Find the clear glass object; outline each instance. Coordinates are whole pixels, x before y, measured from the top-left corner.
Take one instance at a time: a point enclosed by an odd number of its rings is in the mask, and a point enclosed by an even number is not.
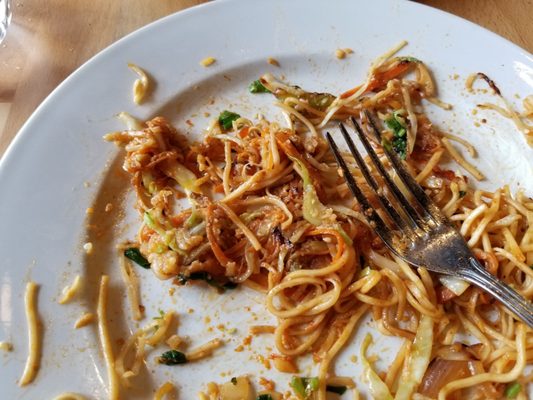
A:
[[[2,42],[6,35],[8,25],[9,25],[11,18],[10,4],[10,0],[0,0],[0,43]]]

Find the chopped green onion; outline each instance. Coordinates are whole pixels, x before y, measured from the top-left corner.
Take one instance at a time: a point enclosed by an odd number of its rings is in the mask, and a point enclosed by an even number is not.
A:
[[[262,394],[257,396],[256,400],[273,400],[272,396],[269,394]]]
[[[414,57],[408,56],[406,57],[401,57],[397,58],[401,61],[404,61],[416,63],[421,63],[421,61]]]
[[[341,386],[327,385],[326,387],[326,391],[342,395],[346,392],[347,388],[346,386]]]
[[[200,272],[195,272],[188,275],[182,274],[178,274],[177,279],[179,284],[184,285],[189,281],[194,280],[201,280],[205,281],[209,285],[214,287],[221,292],[223,292],[226,290],[231,290],[237,288],[238,284],[234,282],[229,281],[222,284],[214,279],[212,277],[210,274],[204,271],[198,271]]]
[[[291,379],[290,385],[298,396],[302,398],[307,399],[311,394],[317,390],[319,385],[319,381],[317,377],[301,377],[293,376],[292,381]]]
[[[124,256],[133,261],[140,266],[146,269],[150,269],[150,262],[143,256],[138,248],[133,247],[126,249],[124,252]]]
[[[249,86],[249,92],[252,93],[270,93],[270,90],[269,90],[262,84],[260,80],[254,80]]]
[[[181,352],[176,350],[169,350],[171,351],[164,352],[159,358],[159,363],[161,363],[167,365],[173,365],[184,364],[188,361],[184,353]]]
[[[390,141],[384,138],[382,138],[382,142],[381,144],[384,149],[390,152],[392,151],[392,145]]]
[[[399,112],[395,111],[392,117],[385,120],[385,123],[388,128],[392,130],[394,136],[392,141],[389,145],[391,145],[393,150],[401,157],[399,158],[405,159],[407,155],[407,132],[406,127],[402,121]],[[390,151],[390,146],[385,148]],[[385,147],[385,143],[381,144]],[[385,140],[381,141],[385,142]]]
[[[307,100],[309,105],[314,108],[321,111],[325,111],[332,103],[336,97],[328,93],[307,93],[302,97]]]
[[[239,114],[229,111],[225,110],[219,115],[218,120],[219,123],[224,130],[228,130],[232,129],[233,124],[233,120],[234,121],[241,117],[240,116]]]
[[[237,379],[236,377],[232,377],[231,379],[231,383],[234,385],[237,385]]]
[[[504,393],[506,398],[511,399],[512,399],[516,398],[521,391],[522,389],[522,385],[518,382],[512,382],[507,385]]]

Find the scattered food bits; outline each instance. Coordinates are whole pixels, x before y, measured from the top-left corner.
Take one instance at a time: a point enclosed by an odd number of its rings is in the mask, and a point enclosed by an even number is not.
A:
[[[280,66],[280,63],[275,58],[269,57],[267,60],[267,62],[271,65],[278,67]]]
[[[265,388],[265,390],[274,391],[275,389],[275,383],[272,381],[263,377],[260,377],[259,382],[259,384]]]
[[[190,307],[187,311],[188,314],[192,314],[194,311],[195,310],[191,308]]]
[[[343,59],[347,56],[346,55],[345,51],[341,49],[337,49],[335,52],[335,55],[337,59]]]
[[[212,57],[205,57],[200,63],[201,65],[205,67],[209,67],[210,66],[216,62],[216,59]]]
[[[74,327],[75,329],[79,329],[88,325],[89,325],[95,321],[95,317],[94,313],[86,312],[75,322]]]
[[[139,78],[135,80],[133,87],[133,97],[134,103],[138,105],[142,103],[147,95],[150,87],[150,81],[145,71],[134,63],[128,63],[128,67],[137,74]]]
[[[85,250],[86,254],[90,255],[93,251],[93,244],[90,242],[88,242],[83,245],[83,249]]]
[[[13,349],[13,345],[9,342],[2,341],[1,343],[0,341],[0,350],[6,351],[7,352],[11,352]]]
[[[261,355],[257,355],[256,358],[265,368],[269,370],[271,369],[271,365],[270,360]],[[274,363],[276,363],[276,359],[274,359]]]
[[[252,337],[253,336],[249,335],[243,339],[243,345],[248,346],[252,343]]]
[[[337,59],[342,59],[346,58],[346,56],[353,53],[353,50],[350,48],[345,48],[343,49],[338,49],[335,51],[335,55]]]
[[[236,352],[242,352],[244,349],[245,348],[241,345],[237,346],[234,350]]]

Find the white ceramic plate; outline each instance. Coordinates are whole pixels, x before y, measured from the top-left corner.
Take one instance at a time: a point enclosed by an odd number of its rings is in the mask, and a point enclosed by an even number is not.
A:
[[[249,82],[265,72],[272,72],[308,89],[338,93],[361,81],[371,60],[405,38],[411,44],[401,52],[427,61],[440,87],[440,98],[455,105],[453,112],[435,111],[433,119],[445,129],[466,136],[480,151],[475,163],[491,178],[481,185],[494,188],[508,182],[533,194],[532,167],[533,152],[513,124],[488,111],[472,115],[475,105],[483,100],[498,101],[488,94],[465,95],[464,80],[471,72],[483,71],[494,79],[507,97],[520,106],[519,99],[533,92],[532,55],[501,38],[464,20],[411,2],[386,0],[369,2],[345,0],[333,2],[301,0],[285,1],[216,1],[168,17],[135,32],[93,58],[56,89],[27,122],[0,163],[0,340],[12,341],[15,351],[0,355],[0,392],[5,399],[49,399],[63,391],[74,391],[95,399],[106,398],[106,375],[93,326],[73,331],[73,323],[84,310],[94,310],[97,281],[102,271],[111,274],[113,339],[125,338],[125,325],[132,329],[118,273],[114,244],[134,236],[137,215],[126,205],[126,215],[120,211],[128,200],[126,176],[120,172],[121,157],[114,146],[101,140],[104,133],[123,128],[114,115],[123,110],[143,119],[163,112],[187,133],[198,133],[206,124],[203,112],[215,115],[226,107],[253,118],[257,111],[278,117],[270,96],[252,96],[246,89]],[[227,381],[232,376],[249,373],[278,380],[283,390],[287,378],[265,368],[257,357],[270,354],[273,344],[268,337],[242,352],[233,351],[247,334],[247,325],[270,320],[259,294],[240,289],[222,296],[206,288],[185,288],[168,295],[169,282],[160,283],[149,271],[139,271],[148,321],[160,309],[174,308],[180,315],[180,331],[197,344],[219,335],[228,343],[209,361],[174,367],[154,366],[155,351],[148,359],[148,370],[127,398],[148,398],[158,384],[169,378],[179,386],[181,399],[192,399],[205,381]],[[22,389],[17,386],[27,352],[26,326],[23,309],[23,288],[30,278],[41,285],[38,300],[44,327],[44,346],[41,370],[34,384]],[[158,85],[150,101],[140,107],[133,105],[131,93],[134,75],[126,66],[133,61],[151,73]],[[363,334],[358,333],[336,362],[338,373],[352,375],[359,381],[361,366],[349,361],[351,355],[357,354]],[[61,306],[56,303],[62,288],[79,273],[86,277],[85,291],[72,304]],[[397,341],[376,336],[374,351],[380,353],[379,369],[386,367]],[[349,47],[355,52],[344,60],[335,59],[334,50]],[[86,258],[81,245],[89,240],[95,243],[94,253]],[[198,64],[205,56],[214,56],[218,62],[207,69]],[[281,63],[281,69],[267,64],[267,57],[275,57]],[[218,329],[219,323],[238,330],[233,335]],[[369,322],[364,322],[358,332],[373,331]],[[103,211],[109,201],[115,206],[109,213]],[[477,128],[475,124],[485,117],[489,121]],[[86,216],[86,208],[94,206],[94,214]],[[185,119],[193,120],[194,128],[186,126]],[[312,375],[309,367],[300,373]]]

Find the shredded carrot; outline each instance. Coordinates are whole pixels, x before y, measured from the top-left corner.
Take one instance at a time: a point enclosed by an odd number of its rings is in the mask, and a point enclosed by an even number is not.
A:
[[[383,86],[390,80],[396,78],[409,70],[413,66],[411,62],[400,62],[394,66],[394,67],[382,72],[377,73],[372,77],[368,86],[363,94],[371,92],[375,89]],[[340,97],[342,99],[348,98],[357,92],[362,86],[359,85],[341,94]]]
[[[225,267],[232,261],[224,252],[217,243],[214,233],[212,229],[213,217],[213,210],[214,206],[210,204],[207,208],[207,213],[206,234],[207,238],[211,246],[213,253],[220,264]]]
[[[341,257],[344,251],[345,243],[344,239],[343,238],[339,232],[333,229],[325,228],[317,228],[308,232],[307,235],[312,235],[310,236],[319,235],[331,235],[335,237],[337,241],[338,245],[337,252],[333,260],[334,261],[335,261]]]

